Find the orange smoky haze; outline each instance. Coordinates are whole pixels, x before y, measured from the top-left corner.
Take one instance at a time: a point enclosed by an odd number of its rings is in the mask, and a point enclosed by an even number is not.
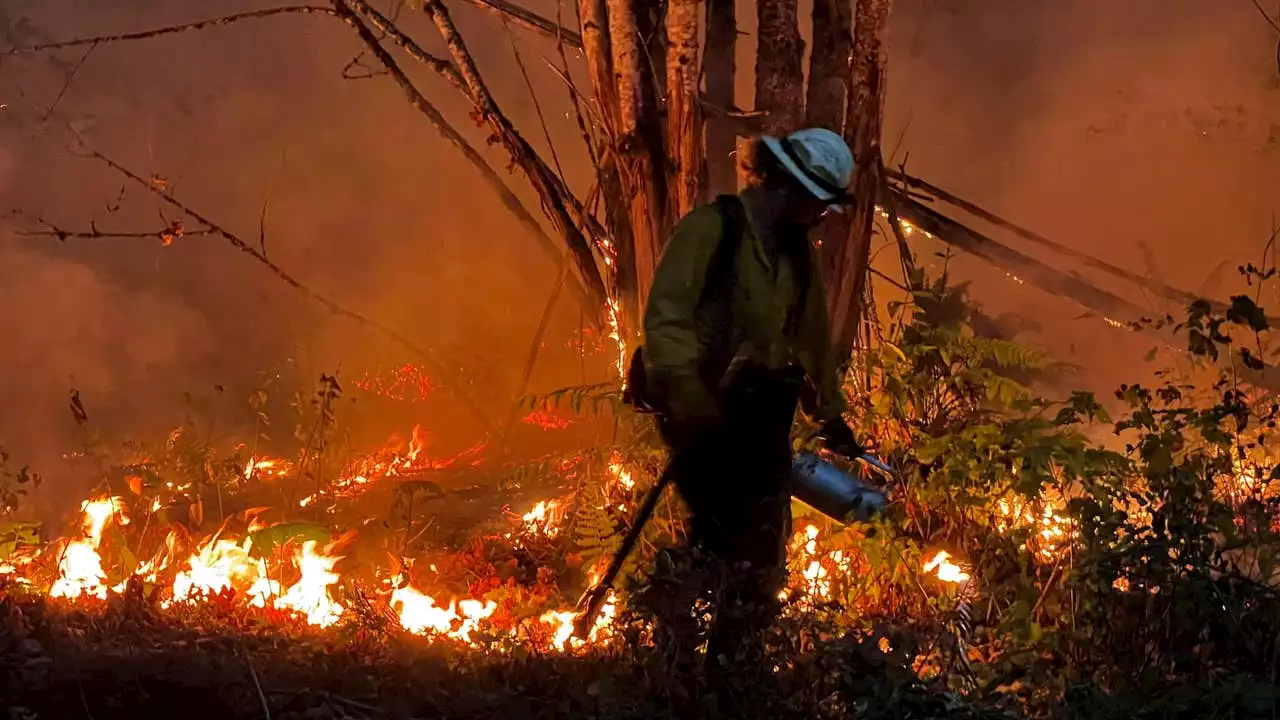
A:
[[[156,230],[164,223],[156,199],[111,171],[66,149],[73,134],[144,177],[162,177],[184,201],[255,245],[308,286],[406,335],[460,373],[459,381],[496,422],[508,413],[556,266],[496,200],[493,192],[374,66],[349,28],[327,17],[284,16],[198,32],[10,59],[0,70],[0,204],[28,214],[0,227],[0,403],[0,440],[23,459],[51,461],[76,442],[66,391],[78,386],[93,419],[131,433],[153,432],[180,421],[182,392],[208,397],[215,382],[225,388],[225,403],[241,407],[260,370],[287,365],[304,384],[338,368],[348,384],[366,371],[420,360],[375,331],[321,309],[217,237],[68,240],[20,235],[34,214],[66,229]],[[1280,92],[1274,53],[1276,35],[1248,0],[1021,1],[1017,0],[897,0],[891,27],[885,150],[910,171],[1065,244],[1191,290],[1235,288],[1234,265],[1261,257],[1280,173]],[[457,0],[449,4],[499,102],[536,147],[546,149],[540,115],[571,185],[585,193],[590,178],[563,83],[546,65],[558,63],[555,46]],[[1029,338],[1088,368],[1087,381],[1105,387],[1130,379],[1150,341],[1107,332],[1099,319],[962,257],[950,265],[993,314],[1015,311],[1044,328]],[[137,30],[271,6],[264,0],[200,3],[160,0],[85,5],[67,0],[14,0],[0,10],[0,42],[17,45]],[[582,359],[569,347],[580,326],[580,312],[567,294],[558,307],[529,390],[606,380],[608,359]],[[369,415],[370,436],[421,420],[443,449],[469,447],[484,429],[444,386],[402,417]],[[487,148],[457,91],[397,54],[424,91],[501,173],[507,164],[501,149]],[[749,107],[753,12],[742,2],[742,105]],[[427,48],[443,52],[434,29],[422,14],[403,6],[398,15]],[[528,0],[527,7],[554,17],[557,2]],[[537,213],[523,177],[509,180]],[[513,37],[534,92],[515,61]],[[922,263],[940,248],[919,245]]]

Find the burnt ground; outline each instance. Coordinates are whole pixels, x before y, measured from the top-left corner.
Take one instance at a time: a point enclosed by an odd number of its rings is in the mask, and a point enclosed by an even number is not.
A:
[[[393,718],[689,718],[693,717],[802,718],[841,716],[844,703],[832,704],[829,679],[835,676],[855,705],[886,710],[900,718],[993,717],[961,708],[939,695],[896,683],[869,667],[849,665],[850,655],[834,667],[832,653],[807,653],[802,664],[765,682],[735,683],[737,693],[752,693],[739,711],[721,716],[699,671],[676,673],[656,652],[622,648],[593,651],[584,657],[550,656],[527,650],[498,655],[446,645],[384,629],[351,626],[316,632],[282,618],[264,618],[214,604],[178,616],[151,612],[123,601],[89,612],[67,610],[39,599],[0,598],[0,690],[10,719],[192,718],[262,719]]]

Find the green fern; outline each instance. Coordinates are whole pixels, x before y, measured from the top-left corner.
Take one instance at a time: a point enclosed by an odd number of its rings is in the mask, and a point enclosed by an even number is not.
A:
[[[1049,362],[1045,355],[1039,351],[1016,341],[1002,339],[973,337],[966,339],[965,344],[979,362],[992,364],[1001,369],[1008,370],[1043,370],[1048,366]]]
[[[566,406],[577,415],[586,412],[599,415],[605,409],[616,412],[623,406],[621,387],[615,382],[602,383],[568,387],[555,390],[545,395],[529,395],[521,398],[520,404],[522,408],[533,409],[559,409]]]

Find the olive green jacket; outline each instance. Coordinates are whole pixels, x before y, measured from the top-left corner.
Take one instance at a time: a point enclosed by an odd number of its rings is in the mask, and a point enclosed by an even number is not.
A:
[[[839,419],[844,409],[844,399],[831,349],[830,325],[816,260],[811,256],[812,275],[802,306],[796,304],[802,288],[797,260],[782,252],[774,260],[748,222],[744,223],[742,242],[734,256],[735,281],[710,290],[708,299],[700,304],[713,254],[721,241],[723,222],[717,207],[713,204],[697,208],[679,222],[659,261],[646,306],[644,321],[646,372],[651,390],[664,401],[674,419],[715,417],[720,415],[718,396],[731,360],[753,361],[775,370],[794,362],[804,367],[809,383],[808,392],[802,393],[803,409],[818,420]],[[795,308],[799,311],[787,333],[787,317]]]

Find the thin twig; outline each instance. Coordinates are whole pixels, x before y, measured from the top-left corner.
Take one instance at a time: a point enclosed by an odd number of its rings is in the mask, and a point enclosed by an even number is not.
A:
[[[268,210],[270,201],[278,184],[285,165],[285,151],[281,152],[281,163],[276,176],[268,190],[264,199],[259,221],[259,250],[264,257],[266,257],[266,250],[265,246],[266,238],[266,230],[265,230],[268,214]]]
[[[567,252],[563,258],[553,286],[542,313],[526,358],[515,396],[516,400],[509,415],[503,431],[502,453],[510,447],[510,437],[521,407],[521,400],[525,395],[531,375],[545,338],[545,334],[567,278],[572,272],[572,258]]]
[[[564,42],[577,49],[583,49],[583,40],[580,34],[564,27],[559,23],[551,20],[506,0],[466,0],[473,5],[498,13],[504,18],[509,18],[526,28],[531,29],[547,36],[563,38]]]
[[[82,682],[77,678],[77,685],[82,706],[88,719],[89,720],[94,720],[94,716],[90,710],[84,690]]]
[[[244,652],[243,656],[246,662],[250,675],[259,698],[264,715],[267,720],[271,720],[271,714],[268,702],[257,674],[255,670],[249,653]]]
[[[146,189],[166,204],[185,214],[267,268],[281,281],[315,301],[333,314],[345,317],[378,332],[402,347],[418,356],[437,374],[452,381],[454,391],[487,430],[491,430],[492,426],[485,414],[470,396],[463,391],[461,384],[429,350],[418,345],[402,334],[356,311],[347,308],[303,283],[264,255],[243,239],[199,213],[189,206],[173,197],[168,191],[144,179],[100,152],[91,148],[77,135],[83,149],[88,156],[101,162],[130,180]]]
[[[167,236],[172,238],[172,231],[168,229],[159,231],[121,232],[106,232],[93,229],[86,231],[69,231],[54,226],[47,230],[31,231],[16,231],[14,235],[28,237],[54,237],[63,242],[72,239],[159,239],[163,241]],[[183,230],[182,237],[203,236],[217,234],[212,229],[202,229],[198,230]]]
[[[92,43],[77,63],[68,74],[58,94],[47,110],[42,118],[42,122],[48,120],[52,115],[82,67],[94,50],[99,45],[96,43]]]
[[[528,71],[513,35],[510,30],[506,15],[502,15],[502,24],[510,47],[517,65],[520,70],[540,124],[541,129],[548,146],[552,161],[562,184],[568,185],[564,171],[562,167],[542,109]]]
[[[371,24],[395,44],[416,60],[424,64],[445,79],[452,86],[465,92],[460,76],[455,66],[449,61],[428,53],[409,36],[400,30],[393,20],[380,13],[365,0],[350,0],[349,7],[357,13],[366,17]],[[350,25],[354,19],[338,11],[339,16]],[[388,72],[395,73],[394,69],[388,68]]]
[[[113,43],[145,39],[227,25],[244,20],[262,18],[285,14],[324,15],[332,17],[337,15],[333,9],[327,7],[302,5],[304,6],[285,6],[223,16],[215,18],[131,33],[75,39],[67,41],[15,47],[7,51],[5,55],[15,55],[50,51],[79,46]]]
[[[561,68],[573,109],[579,130],[582,135],[598,184],[603,185],[603,178],[593,139],[586,123],[581,100],[581,96],[569,74],[569,66],[565,46],[565,30],[563,26],[563,8],[564,0],[557,0],[556,34],[557,44],[557,53],[561,62]]]
[[[1260,0],[1252,0],[1254,6],[1271,27],[1275,29],[1280,34],[1280,22],[1272,18],[1262,6]]]

